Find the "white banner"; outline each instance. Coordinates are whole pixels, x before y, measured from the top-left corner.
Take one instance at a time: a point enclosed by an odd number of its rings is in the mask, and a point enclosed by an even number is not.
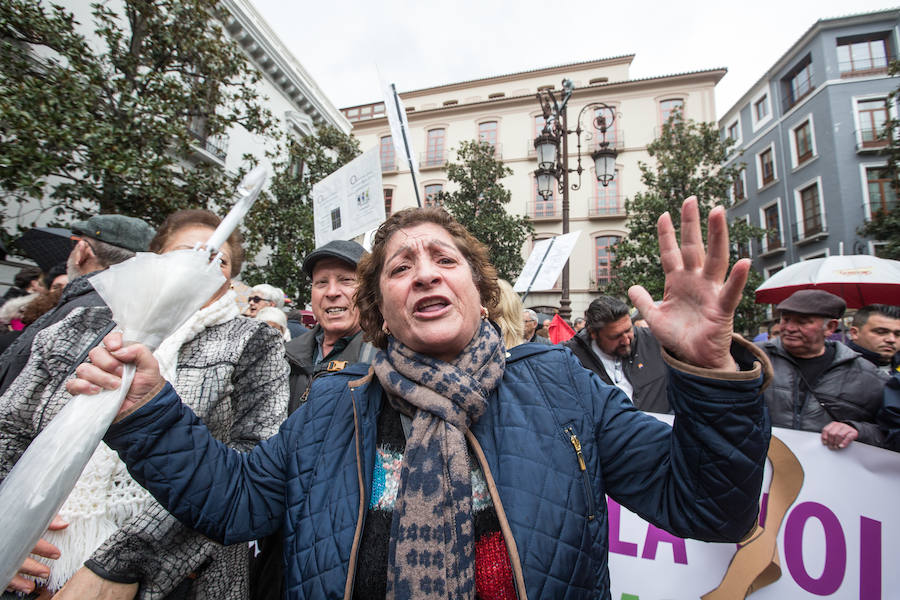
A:
[[[349,240],[378,226],[385,220],[385,212],[379,156],[379,149],[375,147],[359,156],[313,186],[312,191],[314,214],[315,244],[319,247],[333,240]]]
[[[395,86],[386,82],[382,77],[381,79],[385,108],[392,136],[398,168],[409,168],[410,162],[417,181],[419,180],[418,171],[418,161],[411,140],[405,107],[395,90]]]
[[[577,241],[580,231],[570,232],[570,233],[539,241],[535,245],[513,287],[514,291],[518,292],[550,290],[554,288],[556,282]]]
[[[900,454],[855,442],[840,452],[828,450],[815,433],[773,428],[773,433],[790,451],[775,461],[779,482],[773,484],[772,463],[768,463],[761,501],[761,520],[764,526],[761,537],[746,545],[743,556],[736,558],[736,544],[713,544],[677,538],[651,525],[609,499],[610,565],[613,600],[725,600],[745,598],[743,592],[763,566],[769,566],[748,598],[752,600],[816,599],[875,600],[900,597],[900,572],[896,562],[900,554]],[[777,558],[761,550],[766,530],[774,542],[777,530]],[[775,487],[796,485],[781,506]],[[770,449],[770,457],[778,444],[776,439]]]

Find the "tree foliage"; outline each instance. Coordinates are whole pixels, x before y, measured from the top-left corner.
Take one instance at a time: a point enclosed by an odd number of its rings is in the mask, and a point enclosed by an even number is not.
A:
[[[0,203],[9,219],[27,203],[37,203],[63,222],[98,211],[138,216],[156,224],[174,210],[187,207],[209,207],[233,192],[235,180],[219,166],[191,159],[199,146],[238,124],[254,134],[275,135],[275,121],[259,101],[254,85],[260,76],[217,21],[217,0],[123,0],[118,14],[104,2],[93,3],[91,28],[77,22],[65,8],[38,0],[7,0],[0,4],[0,64]]]
[[[860,229],[860,233],[885,242],[883,246],[879,246],[879,255],[887,258],[900,260],[900,205],[895,198],[893,205],[885,211],[874,211],[871,220]],[[895,111],[890,108],[896,105],[897,99],[900,94],[900,85],[895,90],[891,92],[886,100],[885,112],[889,115],[885,125],[884,134],[888,142],[888,163],[885,170],[890,180],[890,184],[896,198],[900,190],[900,139],[900,119],[896,118]],[[890,63],[889,74],[895,77],[900,71],[900,61],[895,60]]]
[[[682,200],[692,195],[697,196],[704,238],[706,234],[706,220],[713,207],[720,204],[729,207],[728,190],[744,165],[720,166],[728,156],[730,142],[721,140],[718,132],[711,124],[685,120],[676,111],[663,127],[661,135],[648,146],[647,151],[655,160],[655,165],[639,164],[641,179],[647,189],[626,200],[629,234],[615,246],[615,276],[605,292],[623,296],[631,285],[640,284],[656,299],[662,299],[665,278],[660,264],[656,225],[658,219],[664,212],[669,211],[679,239]],[[764,315],[763,307],[755,304],[753,291],[763,280],[753,269],[735,316],[735,331],[751,332],[760,323]],[[731,264],[737,261],[740,247],[765,232],[741,220],[737,220],[728,227],[732,243]]]
[[[313,222],[313,208],[310,196],[313,185],[360,154],[358,140],[329,125],[318,128],[316,135],[304,135],[290,143],[284,157],[276,166],[276,171],[267,194],[261,196],[246,219],[248,250],[253,255],[261,250],[259,257],[265,257],[265,263],[249,265],[244,269],[244,280],[251,284],[267,283],[279,287],[301,306],[310,300],[310,283],[301,266],[303,258],[314,249],[315,241]]]
[[[524,243],[534,230],[526,217],[509,214],[506,209],[512,194],[502,185],[501,180],[513,172],[496,157],[495,147],[488,142],[463,141],[457,151],[458,163],[450,163],[447,168],[448,179],[458,185],[458,190],[448,193],[443,191],[439,197],[445,208],[475,237],[487,246],[492,264],[496,267],[499,277],[511,281],[516,278],[523,265],[521,250]]]

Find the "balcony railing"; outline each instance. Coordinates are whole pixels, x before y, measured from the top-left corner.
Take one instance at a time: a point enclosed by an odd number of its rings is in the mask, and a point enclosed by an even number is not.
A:
[[[873,57],[868,60],[846,61],[842,61],[838,63],[841,78],[868,76],[872,75],[887,74],[889,61],[897,59],[896,55],[891,57],[879,58]]]
[[[555,200],[543,201],[537,200],[529,202],[527,207],[528,215],[531,219],[560,219],[562,214],[562,202]]]
[[[826,225],[822,221],[821,217],[796,222],[792,225],[791,232],[796,244],[800,245],[817,241],[828,236]]]
[[[196,141],[197,147],[211,155],[219,161],[224,162],[227,156],[229,137],[226,135],[207,136],[190,127],[189,131]]]
[[[598,289],[603,289],[613,281],[616,275],[615,269],[611,266],[603,269],[595,269],[590,272],[590,287]]]
[[[856,152],[875,151],[885,148],[888,144],[888,140],[886,135],[884,129],[864,128],[856,131]]]
[[[395,172],[398,170],[398,166],[396,160],[390,160],[388,163],[383,160],[381,162],[381,170],[384,174],[384,172]]]
[[[624,197],[620,195],[609,195],[605,196],[593,196],[589,210],[589,217],[594,218],[621,218],[626,216]]]
[[[779,235],[774,235],[759,239],[754,240],[755,252],[756,256],[765,257],[785,252],[786,249],[783,241]]]
[[[420,168],[437,168],[444,167],[447,163],[447,155],[446,151],[434,152],[430,151],[420,152],[419,163]]]

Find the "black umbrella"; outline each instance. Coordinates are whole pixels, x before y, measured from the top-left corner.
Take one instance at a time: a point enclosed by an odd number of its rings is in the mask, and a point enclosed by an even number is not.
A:
[[[72,232],[66,228],[46,227],[36,227],[27,231],[12,244],[20,249],[30,258],[36,262],[43,271],[47,271],[54,266],[61,263],[65,263],[75,243],[71,238]]]

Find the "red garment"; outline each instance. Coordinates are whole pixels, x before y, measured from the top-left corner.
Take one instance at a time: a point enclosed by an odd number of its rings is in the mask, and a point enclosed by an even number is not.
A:
[[[575,330],[564,320],[557,314],[555,314],[548,327],[550,340],[554,344],[558,344],[567,341],[575,335]]]

